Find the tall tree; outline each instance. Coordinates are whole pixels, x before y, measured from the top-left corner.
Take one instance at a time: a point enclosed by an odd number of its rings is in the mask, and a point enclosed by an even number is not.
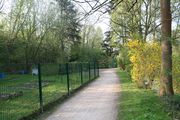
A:
[[[54,0],[57,2],[57,6],[58,6],[60,11],[59,12],[56,28],[57,28],[57,36],[59,36],[60,49],[61,53],[60,53],[61,58],[60,61],[63,62],[67,61],[69,58],[69,56],[67,55],[71,54],[72,49],[76,49],[79,46],[80,42],[80,24],[77,18],[77,10],[74,5],[70,0]]]
[[[162,32],[162,42],[161,40],[162,56],[161,73],[161,86],[160,95],[172,95],[174,94],[172,82],[172,52],[171,35],[171,24],[172,20],[171,11],[170,0],[161,0],[161,12]]]

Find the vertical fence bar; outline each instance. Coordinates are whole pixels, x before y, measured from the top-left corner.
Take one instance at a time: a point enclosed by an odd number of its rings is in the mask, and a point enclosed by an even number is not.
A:
[[[89,82],[91,79],[91,73],[90,62],[88,63],[89,75]]]
[[[69,74],[69,65],[70,64],[66,63],[66,71],[67,79],[67,83],[68,95],[70,95],[70,87]]]
[[[97,64],[98,76],[99,78],[99,62],[97,62]]]
[[[59,64],[59,74],[61,82],[62,84],[63,82],[63,70],[62,69],[63,65],[61,64]]]
[[[81,80],[81,86],[83,83],[83,65],[84,64],[80,63],[80,68]]]
[[[40,107],[40,111],[43,112],[43,104],[42,91],[42,85],[41,72],[41,66],[42,65],[38,64],[38,74],[39,88],[39,97]]]
[[[96,78],[96,62],[94,60],[94,78]]]

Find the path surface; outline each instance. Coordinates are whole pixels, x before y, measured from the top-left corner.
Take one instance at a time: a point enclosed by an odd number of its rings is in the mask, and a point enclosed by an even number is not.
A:
[[[114,69],[105,69],[100,71],[100,76],[98,79],[91,83],[80,91],[75,94],[75,95],[59,106],[57,110],[52,114],[44,120],[116,120],[118,107],[117,106],[120,89],[118,76],[115,74],[116,70]]]

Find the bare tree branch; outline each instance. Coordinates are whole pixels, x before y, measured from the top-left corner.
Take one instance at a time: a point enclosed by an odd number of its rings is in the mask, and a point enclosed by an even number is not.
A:
[[[4,0],[0,0],[0,13],[4,5]]]

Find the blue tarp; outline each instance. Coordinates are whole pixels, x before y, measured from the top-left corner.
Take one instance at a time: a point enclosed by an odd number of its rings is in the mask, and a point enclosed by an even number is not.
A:
[[[0,73],[0,79],[5,78],[5,74],[4,73]]]

